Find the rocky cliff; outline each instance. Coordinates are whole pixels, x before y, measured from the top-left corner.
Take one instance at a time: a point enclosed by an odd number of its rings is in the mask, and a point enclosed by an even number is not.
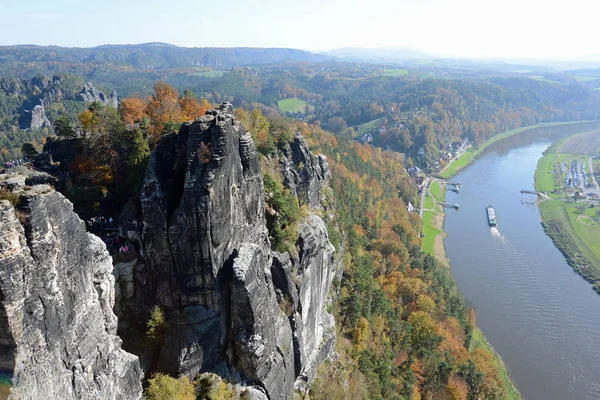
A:
[[[87,82],[84,86],[80,93],[80,95],[84,102],[88,103],[99,102],[117,108],[118,104],[117,92],[114,90],[112,91],[110,96],[108,96],[103,92],[93,86],[91,82]]]
[[[121,339],[116,335],[117,319],[112,310],[114,302],[114,278],[112,274],[112,262],[103,242],[95,236],[87,233],[84,224],[73,211],[71,203],[46,184],[22,188],[22,183],[12,187],[12,200],[18,199],[17,208],[6,200],[0,200],[0,369],[12,376],[13,386],[11,399],[140,399],[142,395],[141,379],[142,375],[137,357],[121,349]]]
[[[287,399],[295,386],[301,390],[313,379],[319,364],[329,355],[335,342],[334,320],[326,311],[327,299],[336,270],[333,247],[329,242],[324,222],[309,210],[319,207],[321,188],[328,183],[328,166],[325,157],[314,157],[301,137],[297,137],[281,160],[281,170],[286,185],[298,196],[299,202],[306,205],[308,215],[300,222],[296,252],[292,255],[272,251],[265,216],[265,197],[261,164],[251,136],[233,116],[231,105],[226,103],[192,123],[184,124],[178,133],[165,137],[150,157],[141,195],[141,207],[138,215],[130,215],[125,225],[126,235],[136,242],[141,255],[136,265],[115,265],[124,284],[124,304],[119,304],[119,312],[138,315],[135,319],[145,321],[148,310],[157,305],[167,314],[169,330],[163,343],[148,368],[192,377],[200,372],[215,371],[229,379],[260,388],[271,399]]]
[[[19,119],[19,125],[21,129],[34,129],[51,128],[52,126],[50,122],[46,116],[44,106],[42,105],[37,105],[31,110],[27,110],[23,113]]]

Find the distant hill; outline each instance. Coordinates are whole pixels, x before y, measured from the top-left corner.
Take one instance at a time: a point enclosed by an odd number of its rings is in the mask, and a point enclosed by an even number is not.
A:
[[[392,47],[376,48],[360,48],[346,47],[323,52],[326,54],[346,60],[357,61],[380,62],[393,62],[409,60],[417,60],[434,59],[437,57],[421,52],[403,48]]]
[[[164,43],[147,43],[130,45],[106,45],[90,48],[70,48],[55,46],[22,45],[16,46],[0,46],[0,73],[23,73],[18,67],[30,63],[50,65],[65,64],[100,66],[113,65],[117,67],[131,67],[144,70],[177,69],[195,67],[228,68],[249,65],[255,65],[288,62],[318,62],[330,60],[330,56],[315,54],[302,50],[283,48],[192,48],[180,47]]]

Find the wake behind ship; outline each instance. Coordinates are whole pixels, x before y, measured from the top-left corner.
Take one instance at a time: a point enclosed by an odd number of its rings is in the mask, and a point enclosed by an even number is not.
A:
[[[498,226],[497,225],[496,217],[494,208],[490,205],[488,205],[486,209],[488,218],[489,226],[494,227]]]

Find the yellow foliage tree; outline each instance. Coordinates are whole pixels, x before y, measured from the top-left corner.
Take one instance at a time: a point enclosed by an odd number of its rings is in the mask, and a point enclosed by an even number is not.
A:
[[[364,317],[362,317],[354,331],[354,340],[357,351],[360,351],[366,348],[367,342],[370,336],[369,321]]]
[[[145,397],[148,400],[195,400],[196,396],[194,386],[188,377],[184,377],[177,379],[164,374],[156,373],[152,378],[148,380],[149,385],[146,390]]]
[[[94,130],[95,126],[98,122],[96,117],[95,114],[88,109],[87,109],[80,113],[78,118],[83,129],[88,132]]]

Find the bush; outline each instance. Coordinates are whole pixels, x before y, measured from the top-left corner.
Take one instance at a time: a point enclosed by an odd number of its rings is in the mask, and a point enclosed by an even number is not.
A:
[[[146,391],[145,398],[149,400],[196,400],[195,388],[190,379],[185,376],[179,379],[174,378],[164,374],[156,373],[152,378],[148,380],[149,385]]]
[[[8,200],[15,207],[19,200],[19,195],[12,192],[12,191],[5,189],[0,189],[0,200]]]

